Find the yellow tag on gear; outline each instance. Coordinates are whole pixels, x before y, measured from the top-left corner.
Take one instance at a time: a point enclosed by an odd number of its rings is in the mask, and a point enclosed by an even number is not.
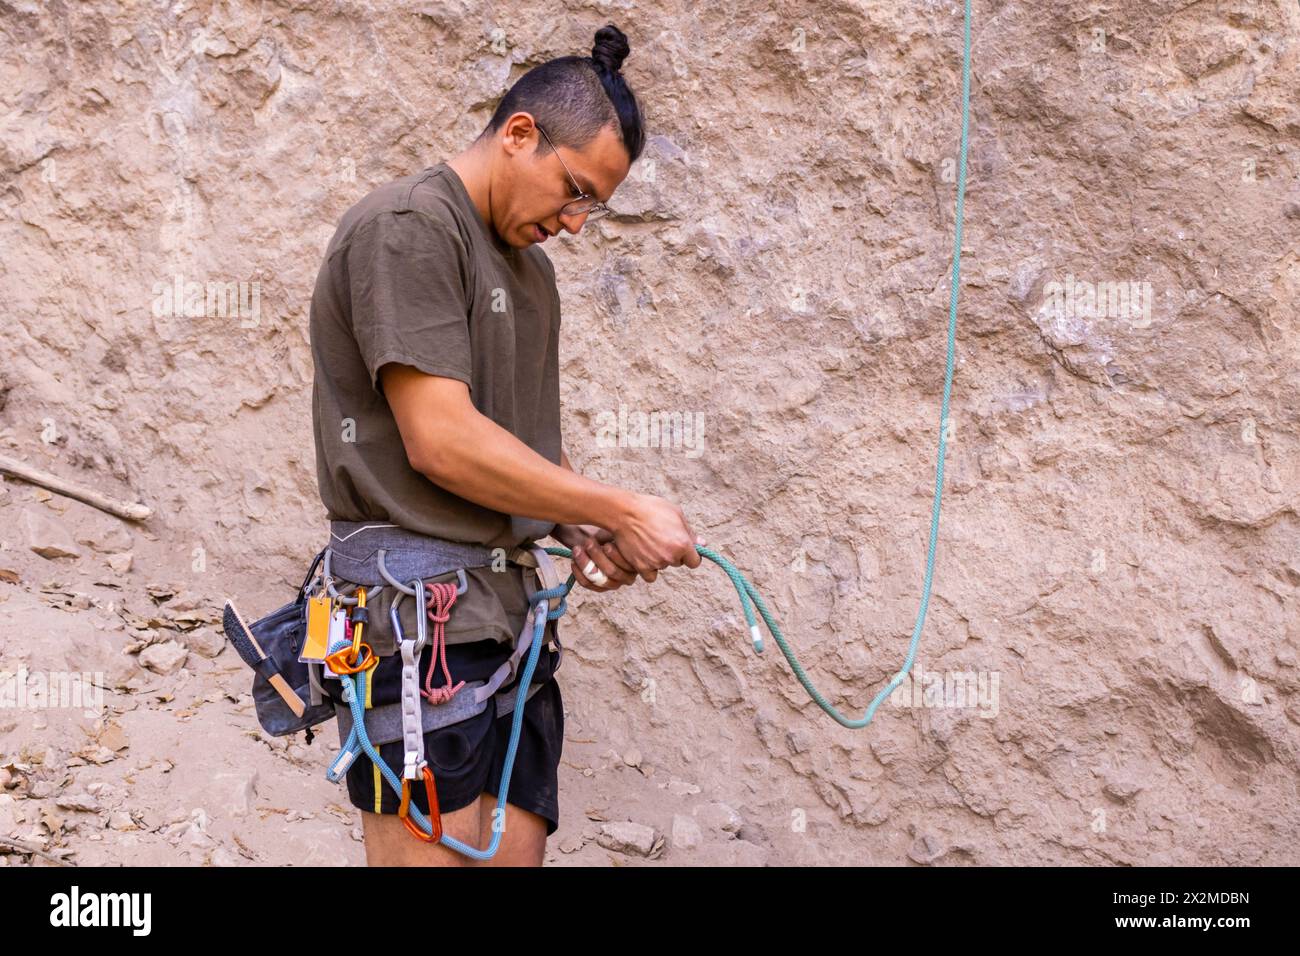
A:
[[[323,588],[319,594],[308,599],[307,606],[307,628],[306,639],[298,660],[305,662],[323,662],[327,653],[331,620],[334,602]]]

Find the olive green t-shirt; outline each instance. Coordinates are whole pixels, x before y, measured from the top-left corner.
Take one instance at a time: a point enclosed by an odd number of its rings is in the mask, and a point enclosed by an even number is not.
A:
[[[467,383],[475,408],[553,463],[560,464],[559,361],[560,304],[553,266],[537,245],[516,250],[501,240],[482,219],[455,170],[440,164],[374,189],[344,214],[325,254],[312,297],[309,323],[314,366],[313,419],[319,492],[330,520],[393,522],[406,529],[452,540],[510,549],[547,537],[555,523],[501,513],[453,494],[411,467],[394,416],[382,392],[379,369],[390,361]],[[500,641],[505,608],[517,608],[523,586],[518,567],[512,574],[472,571],[473,583],[454,609],[448,637],[477,622]],[[500,601],[484,606],[484,586],[496,589]]]

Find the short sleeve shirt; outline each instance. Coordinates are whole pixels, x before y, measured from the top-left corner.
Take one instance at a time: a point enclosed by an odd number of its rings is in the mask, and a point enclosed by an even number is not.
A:
[[[444,163],[376,188],[345,213],[325,253],[311,301],[310,334],[314,366],[313,413],[318,488],[329,520],[386,521],[423,534],[495,548],[525,546],[551,533],[554,523],[495,511],[444,490],[410,465],[396,421],[382,391],[379,369],[389,361],[465,382],[475,408],[554,464],[560,464],[559,351],[560,304],[552,264],[539,247],[511,248],[483,221],[455,170]],[[525,603],[524,570],[512,565],[510,573],[471,569],[471,589],[455,604],[447,630],[448,644],[488,638],[511,643]]]
[[[313,414],[319,494],[331,520],[386,520],[413,531],[458,541],[510,548],[548,536],[555,523],[501,513],[448,492],[411,467],[393,414],[383,395],[378,370],[391,361],[464,382],[476,409],[553,463],[560,464],[559,361],[560,304],[552,263],[537,245],[514,250],[486,225],[452,167],[441,164],[375,189],[345,214],[326,251],[311,301],[310,328],[314,365]]]

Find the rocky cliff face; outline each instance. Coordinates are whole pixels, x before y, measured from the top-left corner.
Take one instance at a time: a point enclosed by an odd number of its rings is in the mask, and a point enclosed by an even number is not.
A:
[[[0,499],[5,591],[21,603],[52,579],[118,582],[124,603],[155,580],[266,612],[283,601],[324,537],[313,466],[307,308],[321,253],[339,215],[371,187],[455,154],[476,135],[509,82],[538,61],[588,49],[593,31],[612,18],[632,39],[626,70],[652,126],[647,152],[612,202],[617,215],[547,246],[561,280],[565,441],[576,468],[599,479],[667,496],[766,593],[812,678],[842,711],[857,717],[902,661],[919,602],[937,438],[959,130],[961,8],[958,3],[498,4],[444,3],[0,3],[5,111],[0,147],[0,288],[8,333],[0,338],[0,452],[156,509],[145,526],[129,526],[9,480]],[[667,839],[664,859],[938,863],[1297,863],[1300,420],[1300,244],[1300,8],[1288,0],[1128,3],[1093,9],[1060,0],[976,0],[969,187],[957,360],[939,560],[916,676],[865,730],[843,730],[808,701],[774,646],[755,657],[727,578],[710,563],[608,596],[579,595],[561,627],[570,654],[561,677],[571,718],[561,796],[573,862]],[[580,830],[589,818],[642,825],[633,839]],[[11,761],[35,744],[21,721],[0,738]],[[6,637],[1,667],[15,672],[27,651]],[[126,622],[165,637],[174,621]],[[237,661],[220,678],[247,690]],[[320,778],[319,802],[343,799]]]

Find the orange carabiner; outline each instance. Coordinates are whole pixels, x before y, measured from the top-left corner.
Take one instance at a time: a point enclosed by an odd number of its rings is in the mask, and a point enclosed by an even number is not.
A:
[[[364,643],[360,645],[363,653],[360,663],[354,663],[355,659],[354,647],[346,647],[326,657],[325,661],[335,674],[353,674],[371,670],[378,665],[378,660],[369,645]]]
[[[401,801],[398,812],[399,817],[408,831],[417,838],[425,842],[436,842],[440,840],[443,831],[441,817],[437,799],[434,775],[427,764],[423,767],[422,774],[425,784],[432,833],[426,834],[409,818],[410,800],[410,780],[403,778],[402,785]]]

